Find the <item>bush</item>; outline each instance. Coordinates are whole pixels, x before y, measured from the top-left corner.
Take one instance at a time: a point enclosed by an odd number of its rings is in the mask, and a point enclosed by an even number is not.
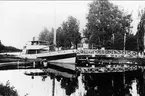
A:
[[[18,96],[17,90],[13,89],[16,87],[10,86],[10,82],[8,80],[6,84],[7,85],[0,84],[0,96]]]

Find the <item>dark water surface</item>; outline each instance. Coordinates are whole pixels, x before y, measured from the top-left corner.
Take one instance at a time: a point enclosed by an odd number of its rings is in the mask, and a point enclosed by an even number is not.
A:
[[[79,90],[80,91],[81,95],[82,96],[145,96],[144,89],[144,85],[143,72],[141,70],[137,70],[137,71],[118,73],[106,73],[90,74],[81,74],[79,78],[80,79],[73,78],[75,79],[69,79],[63,78],[60,80],[61,84],[61,87],[65,89],[66,93],[66,95],[70,95],[76,91]],[[81,90],[78,89],[81,87]],[[80,94],[76,95],[78,96]]]
[[[21,71],[1,71],[0,74],[1,78],[0,81],[1,83],[5,83],[8,79],[9,80],[11,85],[12,85],[17,89],[20,96],[24,96],[27,92],[28,94],[28,96],[52,96],[53,90],[51,89],[55,88],[54,89],[54,96],[145,96],[145,83],[144,85],[145,80],[144,78],[145,76],[143,74],[144,72],[140,70],[129,72],[111,73],[107,73],[87,74],[77,74],[79,75],[75,78],[67,78],[60,76],[54,76],[54,74],[48,74],[48,76],[37,76],[33,79],[29,76],[24,75],[24,72],[27,70],[23,70]],[[55,80],[55,87],[54,87],[53,86],[53,80]]]

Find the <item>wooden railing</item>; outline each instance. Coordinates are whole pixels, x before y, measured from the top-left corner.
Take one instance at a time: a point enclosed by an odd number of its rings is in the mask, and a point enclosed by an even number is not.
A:
[[[121,50],[108,50],[94,49],[79,49],[78,51],[77,49],[77,54],[91,55],[94,55],[92,54],[97,55],[105,55],[113,57],[123,57],[121,56],[128,57],[144,57],[144,55],[139,55],[138,52],[134,51],[130,51],[126,50],[127,51]]]

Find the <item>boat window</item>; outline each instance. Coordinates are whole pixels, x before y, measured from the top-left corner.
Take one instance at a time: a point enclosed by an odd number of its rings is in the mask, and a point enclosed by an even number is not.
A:
[[[36,51],[38,52],[36,53],[43,53],[49,50],[41,49],[40,49]]]
[[[38,45],[38,41],[33,41],[32,40],[31,45]]]
[[[47,45],[47,42],[41,42],[43,41],[39,42],[40,45]]]
[[[36,54],[36,50],[27,50],[27,54]]]
[[[30,44],[33,45],[48,45],[48,42],[42,41],[31,41]]]

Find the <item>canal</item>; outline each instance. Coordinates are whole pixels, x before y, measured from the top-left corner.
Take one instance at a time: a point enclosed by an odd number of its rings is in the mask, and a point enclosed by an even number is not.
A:
[[[144,81],[145,83],[145,76],[142,74],[145,73],[140,70],[127,72],[104,73],[100,73],[96,74],[90,73],[92,74],[80,74],[75,78],[67,78],[60,76],[54,76],[53,74],[49,74],[44,80],[44,78],[40,76],[35,76],[32,80],[31,76],[26,76],[24,73],[27,71],[32,72],[41,71],[39,70],[14,70],[12,71],[0,71],[0,75],[1,79],[0,78],[0,83],[7,84],[5,83],[9,80],[11,86],[14,86],[20,96],[25,96],[23,95],[29,94],[26,96],[52,96],[53,82],[54,77],[55,79],[55,86],[54,95],[57,96],[144,96],[145,94],[145,89],[144,91],[145,86]]]

